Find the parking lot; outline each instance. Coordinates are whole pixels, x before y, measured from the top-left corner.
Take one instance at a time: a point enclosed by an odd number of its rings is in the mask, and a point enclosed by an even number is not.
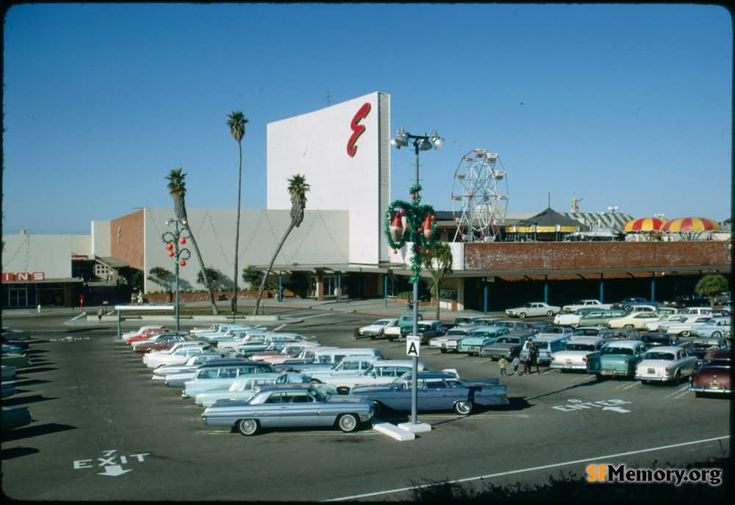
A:
[[[152,382],[150,372],[128,346],[115,340],[116,327],[111,324],[77,328],[64,326],[65,317],[8,319],[4,325],[32,331],[32,367],[18,371],[18,394],[3,400],[3,406],[26,405],[31,409],[35,422],[4,435],[2,450],[3,491],[17,500],[194,500],[201,501],[230,500],[249,501],[406,500],[416,485],[447,480],[461,480],[470,486],[484,483],[541,482],[562,472],[582,477],[587,464],[624,462],[639,467],[664,463],[678,466],[730,454],[730,403],[728,399],[696,398],[685,385],[647,385],[625,380],[596,380],[592,375],[545,370],[538,374],[505,377],[510,406],[480,410],[466,417],[451,413],[419,413],[419,419],[433,428],[409,442],[399,442],[368,427],[346,434],[336,430],[301,430],[273,431],[247,437],[202,425],[200,408],[180,397],[180,392]],[[387,358],[406,358],[405,342],[354,340],[352,330],[375,319],[368,315],[311,311],[293,311],[293,322],[282,329],[315,337],[325,345],[378,347]],[[422,346],[420,359],[433,369],[455,368],[466,378],[498,377],[498,364],[490,359],[443,353]],[[125,330],[135,329],[140,323],[125,322]],[[406,421],[408,416],[388,418],[390,422]]]

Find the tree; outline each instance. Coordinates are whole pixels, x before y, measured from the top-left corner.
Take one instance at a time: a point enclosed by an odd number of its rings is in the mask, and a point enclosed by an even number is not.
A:
[[[208,267],[203,271],[199,271],[197,278],[197,283],[201,284],[208,288],[210,288],[214,291],[223,290],[228,283],[228,279],[218,270],[213,268]],[[205,282],[209,283],[208,286]],[[207,280],[205,281],[205,275]]]
[[[181,168],[176,168],[171,170],[166,178],[168,182],[167,188],[173,200],[174,208],[174,212],[177,220],[183,224],[188,233],[202,272],[204,272],[204,285],[209,287],[209,282],[206,276],[206,268],[199,248],[192,229],[189,227],[185,203],[186,186],[185,179],[186,175]],[[208,288],[210,303],[213,315],[217,315],[218,311],[212,289]]]
[[[238,259],[240,226],[241,194],[242,168],[242,142],[245,132],[245,125],[248,121],[240,111],[234,111],[228,116],[227,123],[230,130],[232,137],[237,141],[239,150],[239,162],[237,200],[237,208],[235,238],[234,271],[234,278],[233,293],[231,301],[231,309],[233,314],[237,313],[238,270]]]
[[[291,222],[278,245],[272,257],[268,267],[262,278],[253,314],[258,313],[265,285],[274,263],[287,238],[293,229],[300,226],[303,221],[306,203],[307,199],[306,194],[310,189],[309,185],[306,181],[305,176],[297,174],[288,179],[288,184],[287,189],[290,195],[291,207],[290,212]]]
[[[437,303],[436,312],[436,319],[440,319],[440,300],[441,282],[444,276],[452,271],[451,267],[453,259],[450,246],[446,243],[441,242],[437,242],[432,249],[424,252],[423,259],[423,265],[429,272],[431,277],[430,288]]]
[[[173,290],[173,284],[175,281],[175,274],[165,268],[161,267],[154,267],[150,269],[147,279],[152,282],[162,287],[167,293],[171,293]]]
[[[710,300],[710,304],[714,307],[715,301],[714,302],[715,296],[724,291],[728,291],[729,284],[727,278],[721,274],[706,274],[699,280],[694,289],[695,293],[706,296]]]

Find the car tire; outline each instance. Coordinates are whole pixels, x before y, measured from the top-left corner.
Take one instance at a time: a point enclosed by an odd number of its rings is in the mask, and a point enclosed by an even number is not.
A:
[[[555,314],[552,313],[554,312],[550,310],[546,312],[546,317],[551,317]]]
[[[634,329],[634,326],[631,324],[627,324],[622,327],[625,329]]]
[[[337,420],[337,423],[340,430],[346,433],[352,432],[356,430],[359,424],[358,418],[353,414],[341,414]]]
[[[237,428],[240,433],[245,436],[251,436],[257,433],[259,429],[259,422],[254,419],[242,419],[237,422]]]
[[[341,395],[345,395],[349,394],[350,390],[350,388],[345,386],[341,386],[336,388],[337,393]]]
[[[373,404],[373,416],[374,418],[384,414],[385,410],[385,408],[382,403],[378,401],[374,401]]]
[[[719,331],[713,331],[711,335],[712,338],[720,338],[722,337],[722,333]]]
[[[521,319],[525,319],[526,315],[526,313],[524,312],[520,312],[518,316],[520,320]]]
[[[691,332],[689,331],[683,331],[679,333],[680,336],[685,337],[689,337],[691,334]]]
[[[468,415],[471,413],[473,406],[472,402],[469,400],[465,401],[459,401],[455,403],[453,408],[455,412],[461,415]]]
[[[678,385],[681,381],[681,374],[679,370],[677,370],[673,379],[673,383],[674,385]]]
[[[321,382],[320,380],[315,378],[311,378],[309,381],[310,384],[321,384]]]

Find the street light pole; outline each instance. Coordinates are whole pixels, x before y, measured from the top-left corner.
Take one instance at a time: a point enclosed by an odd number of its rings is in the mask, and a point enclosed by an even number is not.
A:
[[[398,149],[407,146],[409,140],[413,141],[415,156],[415,183],[410,189],[412,203],[397,200],[390,205],[386,217],[386,233],[390,246],[397,250],[405,244],[409,237],[413,243],[413,253],[411,263],[413,290],[413,318],[412,333],[415,337],[418,333],[418,315],[420,274],[423,254],[433,247],[436,233],[436,219],[433,207],[426,205],[420,205],[419,160],[419,150],[439,149],[444,141],[435,131],[430,135],[413,135],[400,128],[396,137],[391,140],[391,144]],[[417,425],[417,395],[418,355],[412,354],[411,414],[411,424]],[[405,233],[403,223],[404,218],[406,223]]]
[[[187,239],[188,225],[185,220],[170,219],[166,221],[166,225],[174,224],[174,232],[168,231],[164,232],[161,236],[164,242],[168,251],[168,256],[175,260],[175,308],[176,332],[180,332],[180,315],[179,298],[180,286],[179,279],[180,267],[186,266],[187,260],[191,257],[191,253],[188,248],[182,246],[186,243]]]

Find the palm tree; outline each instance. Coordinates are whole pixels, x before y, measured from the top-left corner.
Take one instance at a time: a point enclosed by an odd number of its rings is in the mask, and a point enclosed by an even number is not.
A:
[[[285,241],[293,229],[300,226],[303,221],[306,203],[306,193],[310,190],[310,186],[306,181],[305,176],[297,174],[288,179],[288,185],[287,189],[290,195],[291,207],[290,212],[291,222],[275,251],[261,282],[253,314],[257,314],[259,309],[265,285],[274,263]]]
[[[242,142],[245,132],[245,125],[248,121],[240,111],[233,111],[228,117],[227,124],[234,139],[237,141],[239,150],[239,170],[238,175],[237,208],[234,263],[234,277],[233,293],[231,303],[231,307],[233,315],[237,313],[238,274],[238,258],[240,225],[241,193],[242,167]]]
[[[441,282],[445,275],[452,272],[451,266],[453,259],[451,250],[448,244],[443,242],[437,242],[431,250],[423,255],[423,266],[429,271],[431,278],[431,289],[437,304],[436,309],[436,320],[440,319],[440,304]]]
[[[168,182],[167,188],[173,200],[175,217],[183,224],[188,231],[191,242],[200,265],[200,270],[204,272],[204,280],[208,290],[213,315],[217,315],[218,311],[210,284],[206,276],[206,270],[201,253],[192,230],[188,225],[188,221],[185,203],[186,186],[185,179],[186,175],[181,168],[177,168],[171,170],[166,178]]]

